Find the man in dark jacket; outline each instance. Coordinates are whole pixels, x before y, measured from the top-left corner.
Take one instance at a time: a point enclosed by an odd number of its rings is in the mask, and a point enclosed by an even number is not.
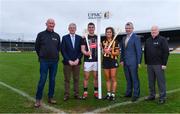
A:
[[[36,96],[36,102],[34,106],[36,107],[40,107],[41,105],[41,101],[43,93],[44,86],[47,78],[48,73],[49,71],[49,89],[48,98],[48,102],[52,104],[56,104],[56,101],[54,100],[53,99],[55,84],[55,78],[57,70],[59,57],[60,45],[60,36],[55,32],[54,31],[55,21],[52,19],[48,19],[46,23],[47,28],[46,29],[45,31],[40,32],[37,36],[37,38],[35,44],[35,49],[38,56],[38,57],[40,64],[40,78],[37,89]]]
[[[147,64],[148,79],[149,85],[149,89],[150,95],[144,99],[148,101],[153,100],[155,100],[155,96],[156,92],[155,91],[155,82],[157,78],[157,80],[159,91],[159,103],[161,104],[165,103],[166,95],[166,87],[164,71],[166,69],[167,59],[168,61],[169,50],[167,40],[163,37],[159,35],[159,29],[157,26],[153,26],[151,29],[151,37],[146,40],[144,49],[145,63],[146,64]]]
[[[73,77],[74,93],[74,97],[75,99],[79,99],[79,83],[80,67],[82,54],[81,51],[81,43],[82,37],[76,34],[75,35],[76,29],[76,25],[75,23],[71,23],[68,28],[69,32],[70,33],[64,36],[63,35],[62,42],[62,46],[61,50],[63,58],[63,64],[64,80],[65,80],[64,84],[65,90],[64,97],[64,101],[67,101],[69,99],[70,93],[70,84],[71,74]]]

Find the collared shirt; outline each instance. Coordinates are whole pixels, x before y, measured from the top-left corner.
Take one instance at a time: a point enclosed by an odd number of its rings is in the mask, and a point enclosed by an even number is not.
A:
[[[133,33],[131,33],[131,34],[126,36],[125,43],[125,47],[127,47],[128,42]]]

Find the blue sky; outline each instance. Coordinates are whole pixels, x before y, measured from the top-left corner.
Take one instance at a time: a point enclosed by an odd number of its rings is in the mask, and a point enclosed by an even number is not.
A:
[[[2,37],[5,39],[14,39],[23,38],[23,40],[35,40],[37,33],[45,29],[45,23],[48,18],[54,18],[56,22],[55,32],[56,31],[62,36],[68,33],[67,28],[68,24],[72,22],[77,23],[77,34],[82,35],[83,31],[86,27],[88,22],[92,22],[96,23],[96,20],[89,20],[87,16],[88,12],[110,11],[111,15],[110,19],[101,21],[101,33],[104,33],[104,29],[109,26],[110,26],[124,30],[124,26],[126,22],[130,21],[134,22],[135,30],[145,30],[150,29],[152,25],[157,25],[161,28],[174,27],[180,27],[180,0],[0,0],[0,38]]]

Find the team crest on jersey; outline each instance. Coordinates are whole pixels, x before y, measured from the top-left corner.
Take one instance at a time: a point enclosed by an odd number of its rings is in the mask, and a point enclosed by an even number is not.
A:
[[[53,38],[51,39],[57,41],[57,38]]]

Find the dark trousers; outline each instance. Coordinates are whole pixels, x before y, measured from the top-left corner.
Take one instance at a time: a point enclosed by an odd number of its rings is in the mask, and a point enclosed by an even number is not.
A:
[[[149,90],[150,96],[155,97],[156,91],[155,93],[155,88],[156,78],[157,80],[157,81],[159,92],[160,99],[165,99],[166,95],[166,84],[165,79],[164,70],[163,70],[161,65],[147,65],[148,78],[149,86]]]
[[[47,79],[48,71],[49,73],[49,87],[48,98],[52,98],[54,94],[55,82],[55,78],[57,71],[58,64],[58,60],[40,60],[40,79],[38,85],[36,94],[36,98],[37,100],[41,100],[42,99],[43,91],[45,84],[45,83]]]
[[[125,65],[124,68],[125,75],[127,83],[126,94],[126,95],[131,96],[132,96],[132,92],[133,92],[133,96],[135,97],[139,97],[140,93],[140,84],[138,76],[138,66],[131,66]]]
[[[73,80],[74,90],[74,96],[78,96],[79,94],[79,81],[80,69],[80,65],[72,66],[68,65],[64,65],[63,72],[64,70],[64,82],[65,94],[64,92],[65,97],[69,97],[70,93],[70,84],[71,76],[73,76]]]

